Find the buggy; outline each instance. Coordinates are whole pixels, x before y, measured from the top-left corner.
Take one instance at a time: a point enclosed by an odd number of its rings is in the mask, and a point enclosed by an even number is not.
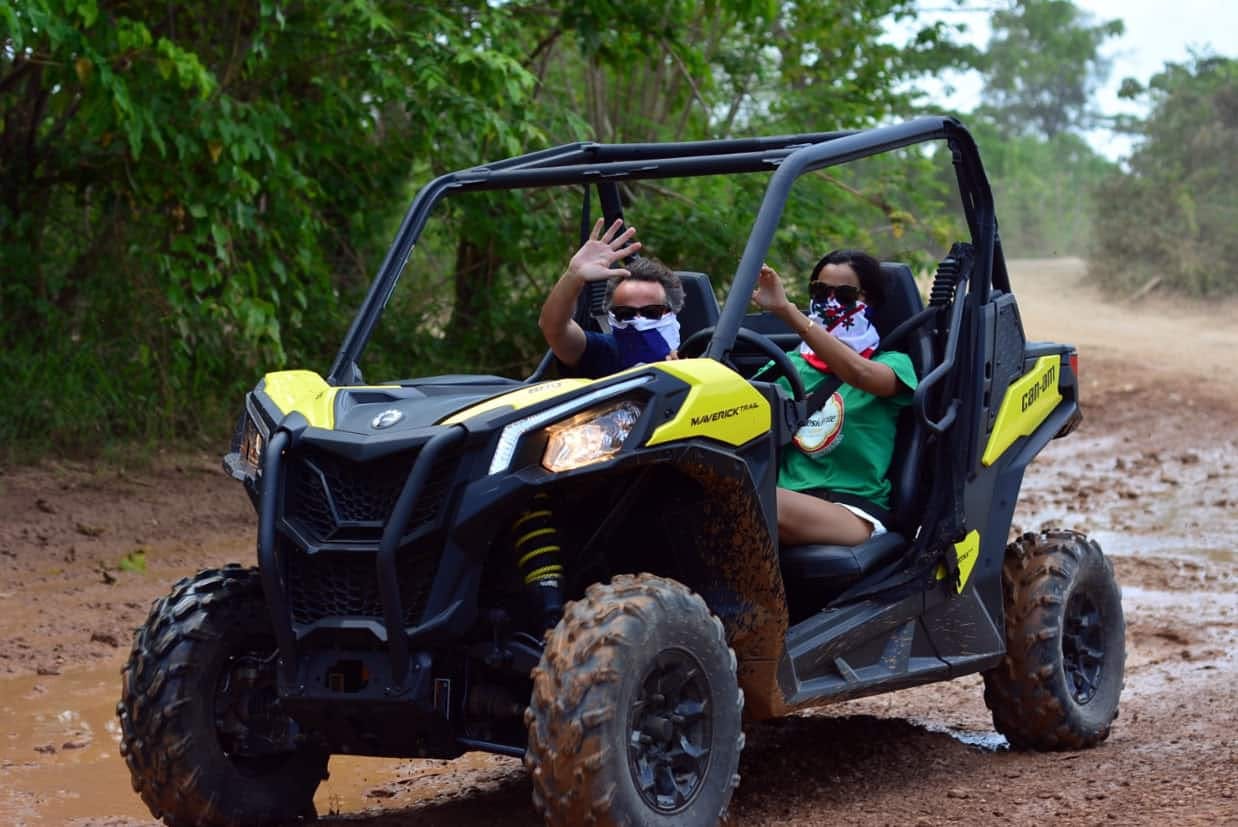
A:
[[[1082,748],[1107,738],[1124,678],[1124,620],[1112,569],[1093,540],[1064,530],[1008,538],[1025,468],[1052,438],[1068,435],[1079,421],[1077,352],[1069,345],[1027,341],[1003,257],[993,200],[973,137],[952,117],[926,117],[877,129],[686,143],[565,145],[441,176],[418,193],[327,375],[298,370],[268,373],[248,395],[224,468],[244,485],[258,514],[256,566],[231,565],[183,579],[153,605],[123,672],[121,747],[142,800],[170,825],[250,825],[309,818],[331,754],[452,758],[472,749],[522,757],[531,774],[534,803],[548,824],[708,825],[720,820],[738,780],[744,723],[871,694],[981,673],[996,728],[1017,748]],[[456,193],[546,187],[583,187],[585,228],[594,191],[607,223],[622,217],[624,180],[767,173],[768,185],[724,303],[705,274],[680,273],[686,292],[680,360],[642,365],[596,380],[556,377],[550,353],[527,380],[457,375],[365,384],[360,359],[435,204]],[[748,312],[749,299],[793,184],[809,171],[930,141],[948,145],[969,235],[940,260],[925,303],[907,265],[886,262],[889,296],[872,316],[884,346],[908,353],[921,380],[898,424],[890,531],[856,546],[779,546],[775,496],[779,457],[810,410],[786,353],[799,339],[768,314]],[[588,328],[602,315],[602,284],[583,292],[575,318]],[[552,568],[559,602],[530,596]],[[538,533],[532,555],[520,543]]]

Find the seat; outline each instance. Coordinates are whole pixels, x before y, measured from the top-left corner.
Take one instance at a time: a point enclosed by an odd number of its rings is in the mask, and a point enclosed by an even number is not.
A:
[[[716,325],[720,314],[719,305],[708,276],[699,272],[676,271],[684,290],[684,303],[678,314],[681,341],[685,340],[693,334],[703,329]]]
[[[789,600],[794,608],[817,610],[860,579],[901,555],[917,528],[924,493],[918,483],[926,433],[923,424],[909,406],[900,413],[892,462],[887,476],[891,483],[891,520],[887,533],[856,546],[816,545],[788,546],[780,550],[781,565]],[[923,309],[923,303],[909,267],[900,263],[882,263],[887,279],[887,300],[870,314],[870,319],[883,337]],[[933,366],[932,337],[923,324],[890,347],[908,354],[918,377],[926,376]]]

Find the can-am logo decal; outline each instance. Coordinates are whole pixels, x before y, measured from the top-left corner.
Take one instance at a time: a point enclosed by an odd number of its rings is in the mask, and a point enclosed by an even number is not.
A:
[[[402,420],[404,416],[402,412],[396,409],[388,409],[374,417],[371,423],[372,428],[376,430],[388,428]]]
[[[745,411],[755,409],[761,407],[756,403],[746,403],[739,406],[723,409],[697,417],[691,417],[691,426],[698,426],[734,417]]]

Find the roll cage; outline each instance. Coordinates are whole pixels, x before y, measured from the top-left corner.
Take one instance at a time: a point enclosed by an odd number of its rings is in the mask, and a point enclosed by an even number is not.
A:
[[[425,186],[414,199],[377,274],[348,331],[325,381],[333,386],[360,382],[358,363],[434,206],[443,198],[453,193],[578,185],[597,186],[604,217],[608,222],[622,217],[618,186],[619,181],[772,172],[713,336],[703,355],[724,362],[731,352],[791,188],[797,178],[812,171],[930,141],[945,140],[950,148],[961,198],[975,254],[967,301],[973,307],[985,304],[993,288],[1009,292],[1008,275],[1000,251],[992,193],[973,137],[956,118],[928,115],[899,124],[859,131],[840,131],[697,142],[608,144],[579,141],[440,176]],[[953,346],[943,361],[923,383],[930,387],[954,365]],[[934,430],[948,427],[945,415]]]

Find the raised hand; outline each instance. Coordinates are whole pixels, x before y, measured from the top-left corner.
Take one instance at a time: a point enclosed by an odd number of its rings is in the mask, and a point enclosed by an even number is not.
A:
[[[752,301],[759,305],[762,309],[776,313],[790,305],[778,273],[766,264],[763,264],[760,271],[757,287],[752,294]]]
[[[636,232],[635,227],[629,227],[621,233],[618,232],[623,223],[621,219],[617,219],[602,233],[603,219],[599,218],[595,223],[589,240],[585,242],[572,258],[567,270],[586,281],[597,281],[616,276],[628,276],[630,271],[622,268],[611,268],[614,263],[638,251],[642,246],[640,242],[632,241]]]

